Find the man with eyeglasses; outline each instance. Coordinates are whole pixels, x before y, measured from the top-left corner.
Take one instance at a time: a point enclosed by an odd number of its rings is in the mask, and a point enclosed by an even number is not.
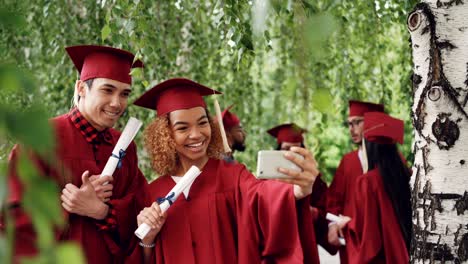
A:
[[[349,101],[349,115],[345,125],[348,127],[352,141],[359,148],[344,155],[336,172],[327,194],[327,211],[336,215],[345,215],[353,218],[352,211],[349,201],[352,199],[352,191],[356,182],[357,177],[363,174],[362,164],[361,160],[363,156],[361,147],[362,139],[362,134],[364,126],[364,113],[369,112],[384,112],[384,105],[352,100]],[[340,246],[339,237],[344,237],[337,224],[333,222],[329,224],[328,239],[329,243],[338,247]],[[340,251],[340,263],[344,264],[348,263],[345,248],[341,246]]]

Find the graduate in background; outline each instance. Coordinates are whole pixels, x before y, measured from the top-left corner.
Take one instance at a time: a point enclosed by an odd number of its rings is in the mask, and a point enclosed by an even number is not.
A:
[[[56,136],[55,160],[49,162],[35,154],[31,155],[41,174],[54,180],[62,190],[61,200],[66,226],[63,230],[57,230],[55,240],[60,241],[72,241],[78,243],[83,250],[87,263],[122,263],[130,239],[136,226],[135,217],[141,208],[135,208],[134,194],[144,188],[148,183],[138,168],[136,145],[132,142],[121,159],[121,167],[115,171],[113,177],[106,175],[99,177],[117,142],[121,133],[112,128],[126,109],[132,81],[130,74],[131,68],[144,66],[140,60],[134,61],[134,55],[127,51],[105,46],[84,45],[67,47],[66,51],[80,74],[80,79],[75,82],[74,107],[67,113],[50,120]],[[25,186],[18,174],[17,166],[20,151],[27,152],[16,145],[10,154],[8,182],[9,189],[7,205],[14,219],[15,230],[14,263],[19,263],[22,257],[34,256],[38,253],[36,231],[33,227],[33,222],[23,209],[22,201]],[[0,229],[5,228],[4,224],[0,222]],[[107,186],[102,184],[108,182]]]
[[[307,131],[293,123],[288,123],[286,124],[282,124],[272,128],[267,131],[270,135],[277,139],[277,145],[276,150],[289,150],[290,148],[295,146],[304,148],[305,147],[304,143],[303,134]]]
[[[157,118],[145,129],[145,144],[151,157],[154,170],[162,176],[151,183],[148,189],[147,207],[137,216],[138,224],[145,223],[153,228],[139,244],[129,262],[141,261],[143,257],[145,263],[169,264],[213,263],[318,263],[318,255],[311,255],[308,241],[313,231],[309,200],[318,171],[312,154],[303,148],[293,150],[306,158],[303,162],[289,154],[287,157],[304,169],[300,173],[287,170],[280,170],[290,177],[282,181],[258,180],[241,164],[224,162],[220,157],[222,147],[220,134],[216,125],[211,119],[202,96],[220,93],[188,79],[177,78],[162,82],[143,94],[134,104],[157,111]],[[155,199],[166,195],[181,177],[193,165],[197,166],[202,172],[166,213],[162,214]]]
[[[337,250],[337,246],[331,245],[328,241],[328,223],[325,217],[326,215],[326,204],[327,190],[328,188],[326,184],[321,178],[319,174],[314,185],[314,188],[311,197],[311,209],[313,216],[315,237],[313,237],[314,243],[318,243],[332,255],[336,254]],[[289,150],[293,147],[300,147],[305,148],[304,139],[303,134],[307,132],[307,130],[300,127],[294,123],[285,123],[272,128],[266,132],[277,139],[277,150]]]
[[[362,133],[364,125],[364,114],[367,112],[384,112],[384,106],[380,104],[351,100],[349,102],[349,115],[345,123],[348,128],[353,143],[357,145],[358,149],[349,152],[343,156],[337,169],[327,194],[327,211],[336,215],[345,215],[353,217],[351,207],[349,201],[351,201],[357,177],[363,174],[362,161],[363,152],[361,147],[362,139]],[[340,245],[339,238],[344,235],[339,227],[336,223],[330,223],[328,234],[328,240],[330,244],[340,247],[340,264],[347,264],[346,253],[345,248]]]
[[[409,252],[412,233],[412,219],[411,196],[409,182],[411,174],[397,149],[396,142],[403,144],[404,128],[403,121],[378,112],[372,112],[364,114],[364,129],[363,133],[368,163],[368,171],[357,179],[354,198],[351,203],[355,215],[346,229],[347,237],[347,251],[350,263],[355,264],[378,263],[404,264],[409,263]]]
[[[242,126],[239,118],[236,114],[231,111],[233,105],[232,105],[226,109],[222,112],[222,119],[229,147],[231,148],[232,152],[224,154],[224,160],[228,162],[236,162],[233,155],[236,150],[241,152],[245,151],[246,147],[245,143],[246,137],[246,133]]]

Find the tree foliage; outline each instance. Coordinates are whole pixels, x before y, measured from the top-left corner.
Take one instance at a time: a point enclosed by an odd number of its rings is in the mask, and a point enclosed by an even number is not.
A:
[[[4,30],[0,41],[2,57],[32,72],[40,88],[42,101],[47,107],[50,116],[62,113],[70,108],[76,72],[64,51],[64,46],[90,43],[116,46],[136,52],[145,62],[145,69],[132,72],[135,77],[133,99],[156,82],[178,76],[191,78],[223,92],[222,108],[235,103],[234,110],[240,117],[248,133],[248,151],[236,156],[254,169],[256,150],[274,147],[274,141],[265,132],[268,128],[283,122],[294,121],[308,130],[307,145],[313,149],[329,181],[341,155],[351,149],[346,129],[342,124],[346,117],[347,99],[358,99],[384,103],[390,113],[406,120],[409,134],[410,55],[405,28],[406,12],[414,5],[414,1],[221,1],[73,1],[34,1],[34,3],[4,0],[9,12],[17,12],[24,21],[21,26]],[[155,113],[130,106],[127,115],[136,116],[148,122]],[[148,178],[154,177],[145,162],[143,168]],[[403,152],[409,153],[409,136]],[[31,101],[21,101],[25,105]]]
[[[263,1],[231,0],[168,1],[70,0],[47,1],[43,0],[29,1],[2,0],[0,37],[0,55],[3,59],[0,70],[2,138],[0,142],[0,161],[4,163],[14,141],[35,142],[44,135],[29,128],[45,118],[64,113],[70,109],[74,83],[78,76],[64,50],[66,46],[84,44],[103,44],[130,50],[145,62],[145,69],[134,69],[133,99],[157,82],[173,77],[187,77],[223,92],[221,108],[234,104],[233,111],[238,114],[247,132],[247,152],[236,153],[236,157],[254,172],[257,150],[275,148],[275,140],[266,134],[266,130],[278,124],[292,121],[307,129],[306,144],[314,153],[326,180],[330,181],[342,155],[352,149],[347,129],[343,124],[347,114],[347,100],[356,99],[384,103],[389,113],[405,120],[407,133],[403,153],[409,156],[411,126],[409,122],[411,58],[406,29],[406,15],[416,1],[379,0],[369,1],[323,0],[282,1],[278,0]],[[130,115],[149,123],[156,113],[131,105],[117,127],[121,129]],[[140,133],[137,137],[142,170],[148,179],[158,176],[151,171]],[[32,105],[43,105],[38,112]],[[32,76],[25,78],[24,72],[30,72]],[[21,92],[14,87],[24,87]]]

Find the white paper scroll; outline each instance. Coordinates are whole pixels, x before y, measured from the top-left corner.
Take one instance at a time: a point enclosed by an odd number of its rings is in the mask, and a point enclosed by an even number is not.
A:
[[[158,205],[163,213],[168,210],[172,203],[176,201],[179,196],[186,188],[192,184],[192,183],[198,176],[201,172],[196,166],[192,166],[185,174],[181,179],[170,191],[166,196],[166,200],[162,203]],[[138,238],[143,239],[151,229],[151,227],[145,223],[142,223],[134,233]],[[167,199],[171,199],[171,203],[167,200]]]
[[[125,151],[138,132],[142,125],[142,122],[135,118],[131,117],[130,118],[125,127],[117,143],[112,152],[112,154],[109,158],[100,176],[112,176],[119,162],[120,153]]]
[[[327,213],[326,215],[326,219],[332,222],[338,223],[342,221],[341,217],[330,213]],[[345,240],[343,237],[339,237],[339,241],[342,246],[344,246],[346,245],[346,241]]]

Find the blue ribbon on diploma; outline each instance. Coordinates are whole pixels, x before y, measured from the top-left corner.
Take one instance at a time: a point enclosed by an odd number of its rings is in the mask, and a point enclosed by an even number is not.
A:
[[[164,201],[168,201],[170,205],[172,205],[174,201],[173,200],[174,196],[175,198],[175,194],[176,193],[172,192],[170,194],[165,197],[161,197],[157,198],[157,202],[158,204],[162,204]]]
[[[118,156],[113,153],[112,154],[111,156],[117,158],[119,160],[117,165],[117,169],[118,168],[120,169],[122,165],[122,160],[126,154],[126,152],[124,150],[120,149],[119,154]]]

